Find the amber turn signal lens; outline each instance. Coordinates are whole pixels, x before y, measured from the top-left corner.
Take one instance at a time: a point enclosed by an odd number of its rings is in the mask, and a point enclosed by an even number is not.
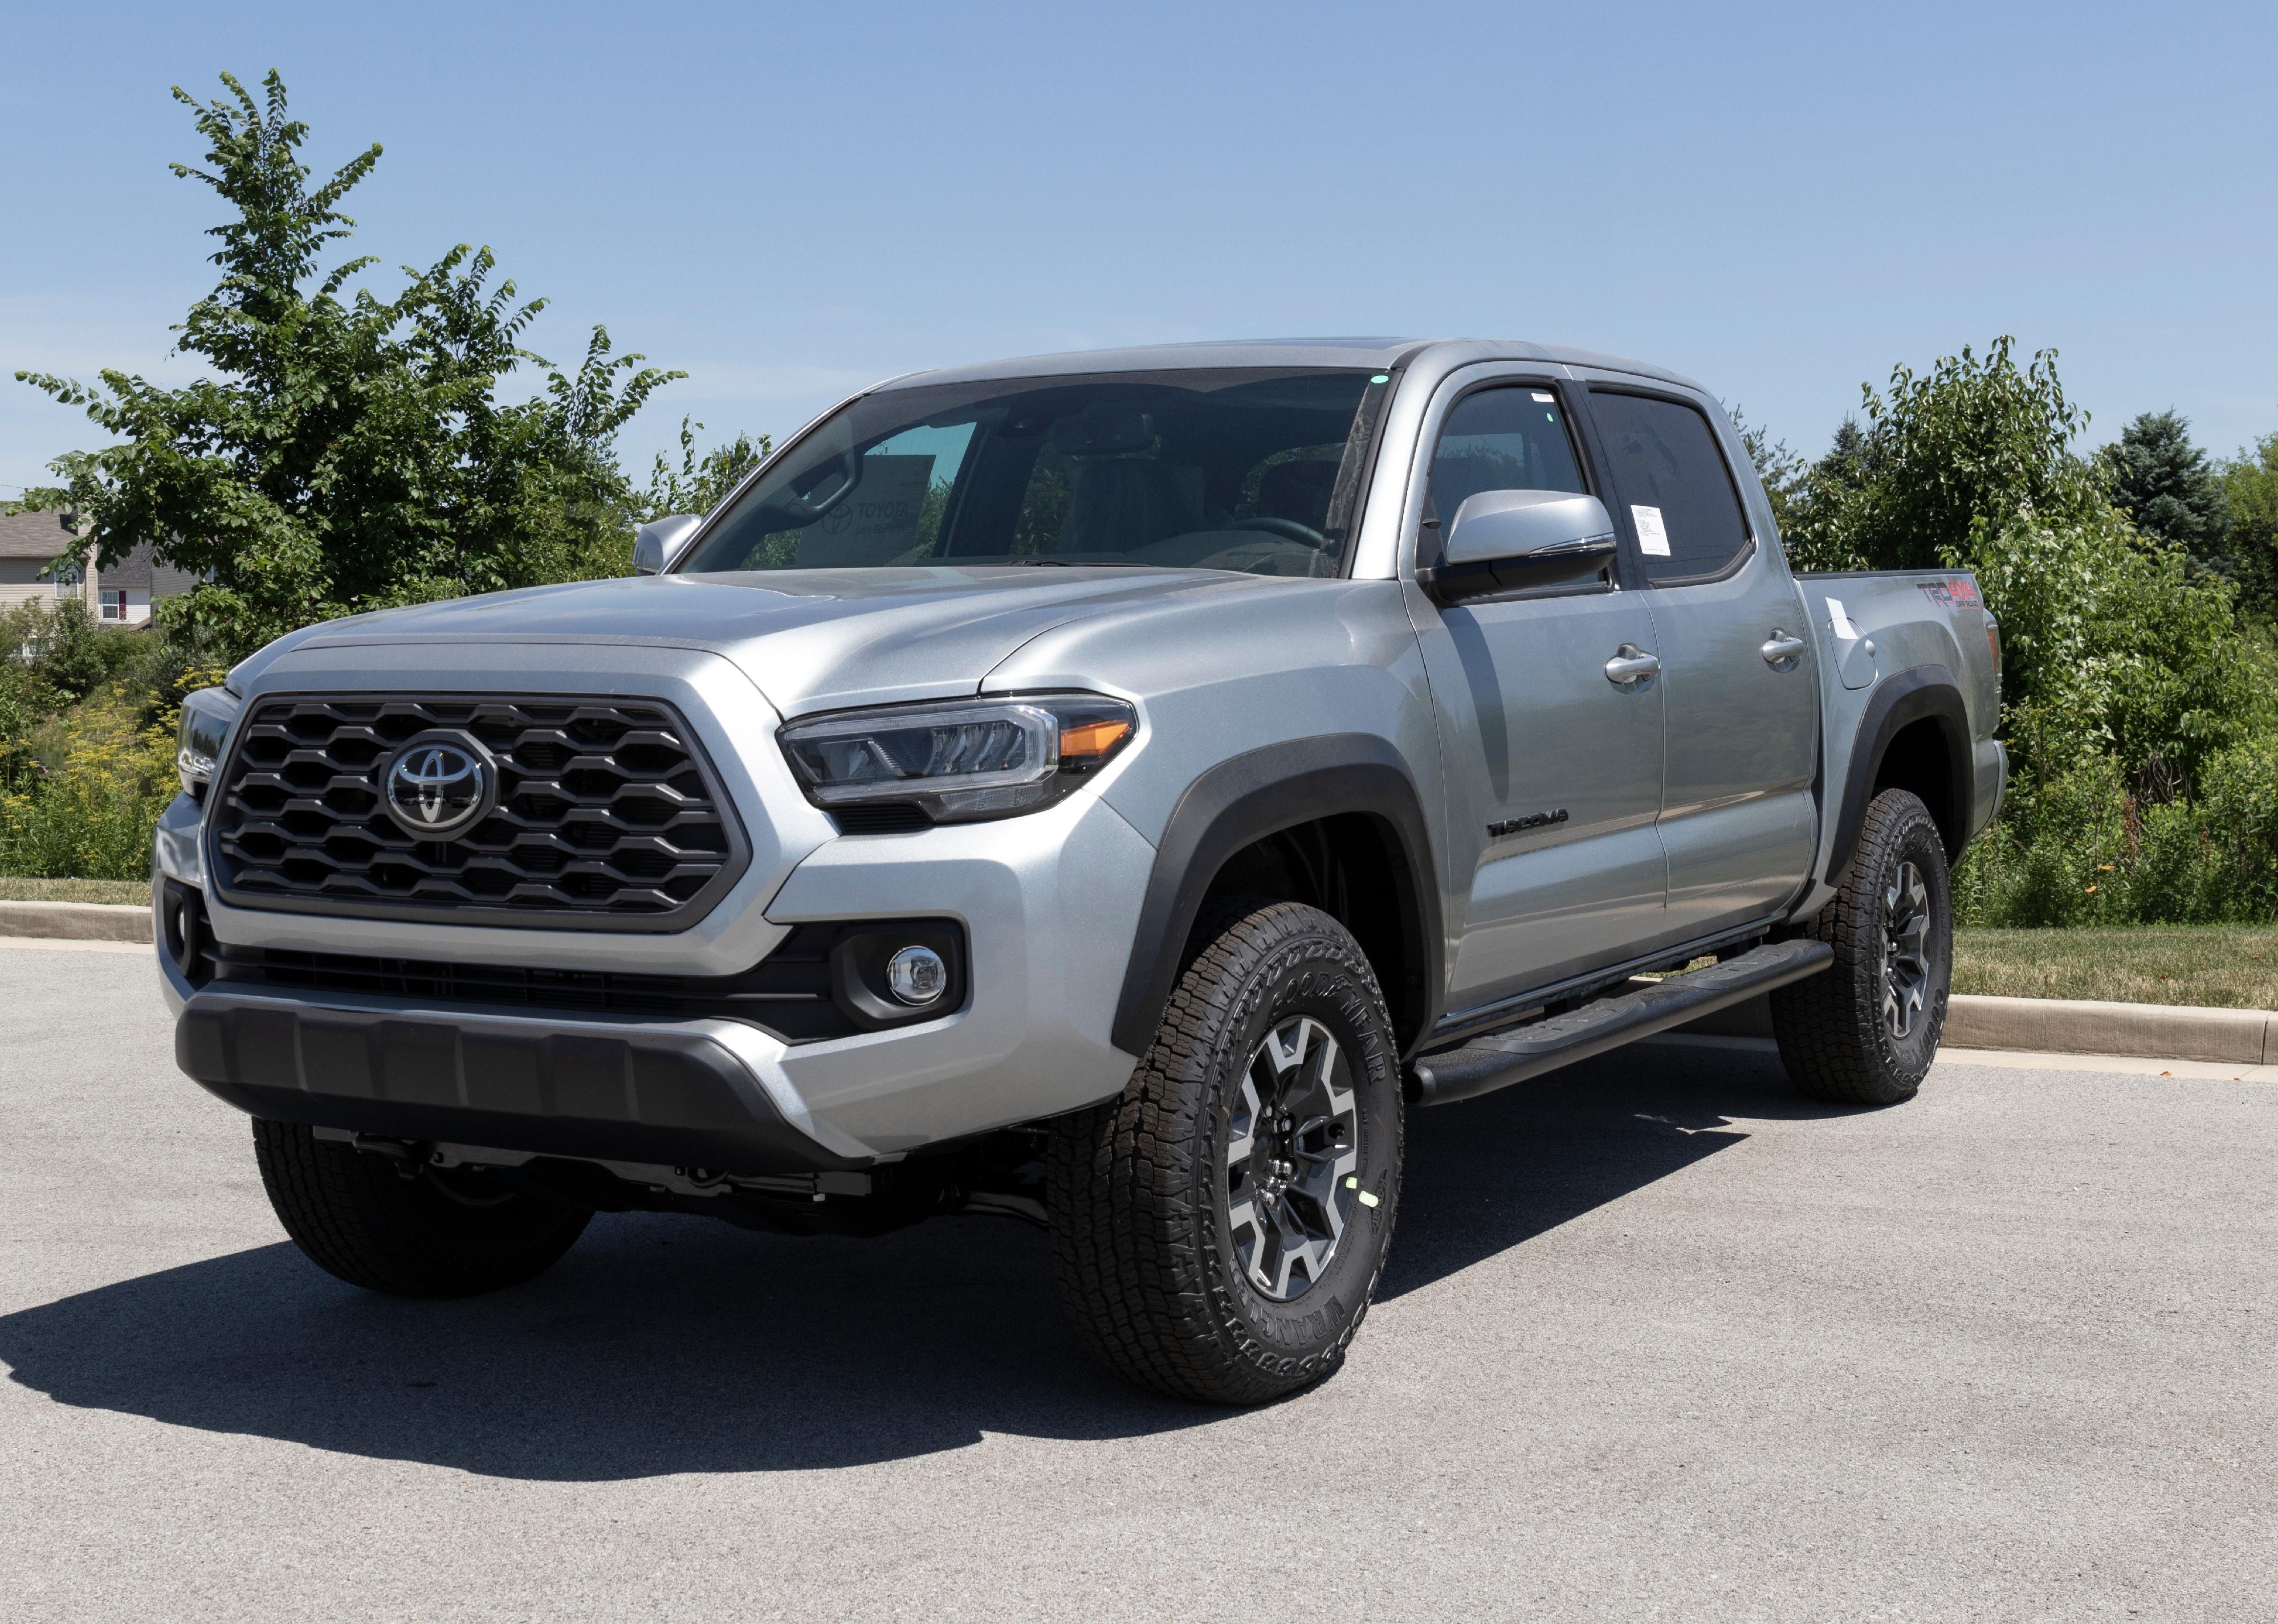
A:
[[[1132,731],[1132,724],[1122,718],[1082,723],[1062,730],[1059,740],[1059,756],[1064,762],[1095,760],[1107,754]]]

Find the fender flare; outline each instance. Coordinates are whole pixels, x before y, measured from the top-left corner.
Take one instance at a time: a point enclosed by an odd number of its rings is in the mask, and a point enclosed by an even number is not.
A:
[[[1181,968],[1184,949],[1211,884],[1233,854],[1271,834],[1334,815],[1357,813],[1372,818],[1388,841],[1402,929],[1411,948],[1408,992],[1419,999],[1418,1038],[1432,1028],[1444,986],[1444,945],[1439,885],[1420,797],[1404,761],[1389,743],[1372,734],[1324,735],[1264,747],[1228,759],[1200,774],[1181,796],[1163,831],[1144,894],[1111,1035],[1116,1048],[1138,1056],[1150,1045]]]
[[[1936,721],[1945,747],[1951,789],[1948,806],[1929,808],[1944,835],[1950,861],[1958,861],[1968,836],[1975,786],[1970,733],[1964,700],[1955,675],[1944,666],[1922,666],[1892,675],[1879,685],[1869,701],[1854,733],[1834,835],[1823,874],[1830,884],[1846,868],[1853,854],[1869,800],[1891,743],[1903,728],[1929,717]]]

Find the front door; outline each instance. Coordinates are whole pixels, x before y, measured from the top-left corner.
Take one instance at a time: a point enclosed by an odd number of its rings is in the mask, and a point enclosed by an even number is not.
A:
[[[1660,830],[1669,865],[1669,924],[1679,937],[1693,937],[1754,921],[1782,907],[1803,880],[1815,851],[1817,821],[1813,784],[1818,751],[1816,648],[1794,583],[1775,545],[1750,522],[1716,431],[1699,402],[1594,380],[1589,409],[1620,505],[1608,504],[1635,545],[1660,644],[1666,692],[1666,766]]]
[[[1609,584],[1544,597],[1513,597],[1440,607],[1416,591],[1411,598],[1441,730],[1449,789],[1450,857],[1470,896],[1448,989],[1447,1008],[1454,1015],[1628,957],[1662,935],[1666,871],[1655,825],[1662,801],[1663,684],[1608,662],[1652,654],[1658,643],[1646,594]],[[1567,423],[1566,387],[1554,380],[1497,380],[1461,394],[1447,410],[1434,447],[1418,559],[1433,561],[1440,529],[1468,496],[1490,489],[1547,489],[1593,494]]]

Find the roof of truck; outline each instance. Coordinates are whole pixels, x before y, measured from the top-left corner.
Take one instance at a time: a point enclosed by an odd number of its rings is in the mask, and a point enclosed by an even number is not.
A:
[[[1380,337],[1326,337],[1194,342],[1073,352],[1013,358],[905,374],[876,386],[884,389],[1038,377],[1084,375],[1114,371],[1250,368],[1388,366],[1419,349],[1444,345],[1469,351],[1466,360],[1517,359],[1617,370],[1696,387],[1689,378],[1651,364],[1570,347],[1523,341]]]

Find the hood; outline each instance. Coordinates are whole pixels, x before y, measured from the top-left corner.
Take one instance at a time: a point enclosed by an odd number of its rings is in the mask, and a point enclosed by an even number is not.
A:
[[[719,654],[738,666],[782,715],[966,694],[1025,643],[1059,624],[1179,597],[1272,589],[1267,578],[1213,571],[1140,570],[1122,568],[937,567],[618,578],[498,593],[355,616],[304,629],[268,646],[239,669],[245,680],[297,648],[466,642],[645,645],[695,649]]]

